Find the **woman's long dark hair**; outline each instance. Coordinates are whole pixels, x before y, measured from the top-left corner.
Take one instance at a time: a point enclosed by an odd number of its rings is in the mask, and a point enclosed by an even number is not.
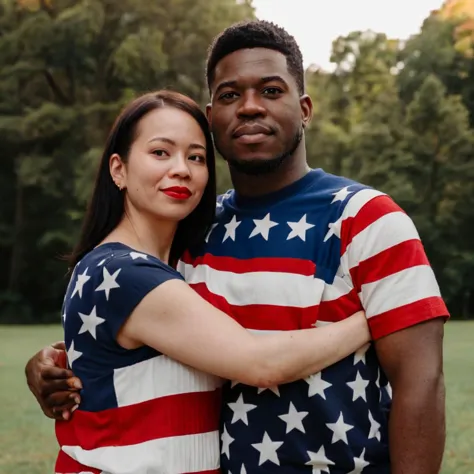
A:
[[[70,270],[89,252],[99,244],[120,222],[124,213],[124,193],[117,188],[112,179],[109,168],[109,158],[115,153],[119,154],[124,162],[127,162],[129,152],[135,137],[137,124],[146,114],[155,109],[170,107],[184,111],[194,118],[199,125],[206,139],[206,151],[209,179],[200,202],[193,212],[179,223],[173,242],[170,254],[169,264],[175,266],[178,260],[186,249],[192,249],[203,242],[215,216],[216,194],[215,157],[212,138],[206,116],[191,98],[167,89],[143,95],[134,100],[126,106],[116,120],[109,134],[100,162],[93,191],[83,223],[81,233],[77,244],[68,259]]]

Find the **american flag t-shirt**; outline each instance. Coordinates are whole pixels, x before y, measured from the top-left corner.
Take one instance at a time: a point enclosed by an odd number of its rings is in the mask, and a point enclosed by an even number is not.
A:
[[[221,197],[216,219],[203,250],[196,255],[185,254],[178,268],[188,283],[201,295],[249,329],[258,332],[298,329],[334,323],[364,308],[374,339],[425,320],[449,315],[414,225],[407,215],[385,194],[344,178],[328,174],[321,170],[313,170],[299,181],[276,193],[256,199],[243,198],[232,191]],[[346,359],[304,380],[265,389],[246,386],[235,381],[224,386],[221,434],[221,466],[224,472],[235,474],[272,473],[388,474],[390,470],[388,447],[388,421],[391,399],[391,389],[378,361],[373,345],[368,344]]]
[[[57,459],[55,472],[59,474],[101,474],[194,473],[217,474],[219,470],[219,408],[221,401],[221,379],[183,365],[148,347],[126,350],[116,342],[117,333],[136,306],[151,290],[171,279],[183,279],[180,274],[154,257],[134,250],[119,243],[110,243],[99,246],[83,258],[74,271],[63,305],[63,321],[69,366],[82,381],[81,404],[73,414],[71,421],[56,421],[56,434],[61,449]]]

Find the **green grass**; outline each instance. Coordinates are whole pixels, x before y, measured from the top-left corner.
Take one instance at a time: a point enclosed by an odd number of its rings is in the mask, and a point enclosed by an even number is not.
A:
[[[57,446],[54,435],[53,421],[44,416],[27,388],[23,370],[26,362],[30,356],[45,345],[61,338],[61,330],[59,326],[33,327],[0,327],[0,474],[42,474],[53,473],[55,457],[57,453]],[[453,322],[446,324],[445,349],[445,367],[447,394],[447,415],[448,435],[443,474],[474,474],[474,403],[474,322]]]

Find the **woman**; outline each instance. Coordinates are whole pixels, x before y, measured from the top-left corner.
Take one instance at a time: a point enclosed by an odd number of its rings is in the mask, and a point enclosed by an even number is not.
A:
[[[175,265],[182,252],[202,242],[213,220],[215,204],[215,167],[212,141],[205,116],[190,98],[173,92],[162,91],[140,97],[127,106],[113,126],[102,157],[90,205],[79,241],[70,262],[74,270],[64,303],[64,326],[69,365],[82,382],[81,404],[69,422],[57,421],[56,432],[61,449],[56,466],[56,473],[99,473],[130,474],[218,472],[219,464],[218,418],[221,377],[260,387],[269,387],[308,376],[352,353],[370,339],[364,315],[359,313],[344,321],[323,328],[262,335],[253,335],[203,299],[185,284]]]

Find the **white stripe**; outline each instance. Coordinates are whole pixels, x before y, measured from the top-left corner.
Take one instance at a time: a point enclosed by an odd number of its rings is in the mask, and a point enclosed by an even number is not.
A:
[[[337,299],[350,293],[353,288],[352,282],[349,273],[347,277],[342,277],[336,274],[332,285],[325,285],[323,295],[321,300],[325,302],[337,300]]]
[[[440,290],[431,267],[426,264],[406,269],[381,279],[375,282],[362,285],[359,295],[367,316],[369,318],[380,314],[423,299],[431,297],[440,297]]]
[[[139,403],[161,397],[192,392],[202,392],[214,390],[222,385],[222,380],[212,375],[204,373],[179,363],[163,355],[126,367],[114,370],[114,384],[118,405],[120,407]]]
[[[368,202],[377,197],[386,195],[386,194],[376,190],[372,189],[364,189],[351,196],[342,214],[342,219],[350,218],[351,217],[355,217],[358,213]]]
[[[219,469],[219,443],[218,430],[210,433],[173,437],[158,439],[136,445],[104,447],[91,450],[85,450],[77,446],[62,446],[63,451],[78,462],[86,466],[104,471],[104,474],[166,474],[189,473]]]
[[[239,274],[228,271],[222,271],[216,270],[207,265],[200,265],[194,266],[187,264],[185,271],[188,284],[194,284],[205,283],[209,291],[226,299],[229,304],[239,306],[255,304],[262,304],[303,308],[317,305],[320,303],[325,284],[322,280],[309,276],[280,272],[251,272],[243,274]]]
[[[352,241],[347,247],[345,252],[341,259],[344,268],[351,269],[369,258],[378,254],[383,251],[408,240],[419,239],[419,235],[413,222],[409,216],[402,212],[394,212],[382,216],[355,236]]]

